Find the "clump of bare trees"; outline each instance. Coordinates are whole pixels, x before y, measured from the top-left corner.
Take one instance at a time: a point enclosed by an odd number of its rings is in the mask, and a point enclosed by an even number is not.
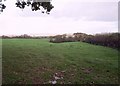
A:
[[[57,35],[50,39],[50,42],[56,43],[67,42],[74,42],[75,41],[73,37],[72,36],[68,36],[65,34],[61,35]]]
[[[88,36],[90,36],[84,33],[75,33],[71,35],[67,34],[59,35],[57,35],[51,38],[50,41],[50,42],[57,43],[66,42],[70,42],[81,41],[85,41],[87,37]]]

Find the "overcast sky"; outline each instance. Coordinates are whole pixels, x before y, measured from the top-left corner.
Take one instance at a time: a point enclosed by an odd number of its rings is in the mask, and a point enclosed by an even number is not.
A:
[[[50,15],[44,14],[41,13],[41,11],[33,12],[30,7],[27,7],[23,10],[20,9],[15,7],[15,4],[16,0],[8,0],[4,3],[7,7],[4,11],[4,12],[0,14],[0,35],[18,35],[22,34],[37,35],[50,35],[59,34],[70,33],[81,32],[89,34],[103,33],[110,32],[118,32],[118,0],[52,0],[52,3],[54,7],[50,13]]]

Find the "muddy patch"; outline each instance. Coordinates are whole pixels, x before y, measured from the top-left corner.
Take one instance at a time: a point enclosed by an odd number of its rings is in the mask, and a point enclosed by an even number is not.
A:
[[[91,68],[81,68],[81,69],[84,73],[89,74],[93,72],[93,69]]]

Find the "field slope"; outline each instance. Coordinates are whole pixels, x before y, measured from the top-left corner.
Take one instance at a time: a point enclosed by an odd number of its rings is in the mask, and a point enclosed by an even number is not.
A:
[[[3,39],[2,41],[3,45],[2,52],[3,58],[2,56],[3,76],[3,84],[31,84],[36,84],[51,83],[56,80],[56,83],[63,84],[61,83],[70,84],[70,83],[77,84],[90,84],[94,83],[99,84],[117,84],[118,82],[118,51],[114,49],[100,46],[93,45],[81,42],[76,42],[56,43],[50,43],[48,39]]]

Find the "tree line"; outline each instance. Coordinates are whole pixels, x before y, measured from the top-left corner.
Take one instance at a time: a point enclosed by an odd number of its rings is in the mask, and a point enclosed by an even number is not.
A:
[[[74,42],[78,41],[79,43],[79,41],[88,43],[92,44],[105,46],[115,48],[119,48],[120,46],[120,33],[106,33],[102,34],[90,35],[83,33],[75,33],[71,36],[68,36],[64,34],[65,35],[57,35],[51,38],[50,41],[51,42],[55,43],[70,42]]]
[[[50,39],[49,42],[55,43],[70,42],[84,42],[92,44],[105,46],[114,48],[118,48],[119,50],[120,44],[120,33],[106,33],[102,34],[90,35],[83,33],[75,33],[71,35],[66,34],[51,36],[32,36],[25,34],[17,36],[12,36],[12,37],[4,35],[0,36],[0,38],[6,39],[7,38],[11,39],[15,38],[19,38],[32,39],[37,39],[46,38]]]
[[[5,39],[9,39],[18,38],[31,39],[36,39],[47,38],[51,38],[48,36],[32,36],[25,34],[17,36],[10,36],[4,35],[0,36],[0,38]]]

